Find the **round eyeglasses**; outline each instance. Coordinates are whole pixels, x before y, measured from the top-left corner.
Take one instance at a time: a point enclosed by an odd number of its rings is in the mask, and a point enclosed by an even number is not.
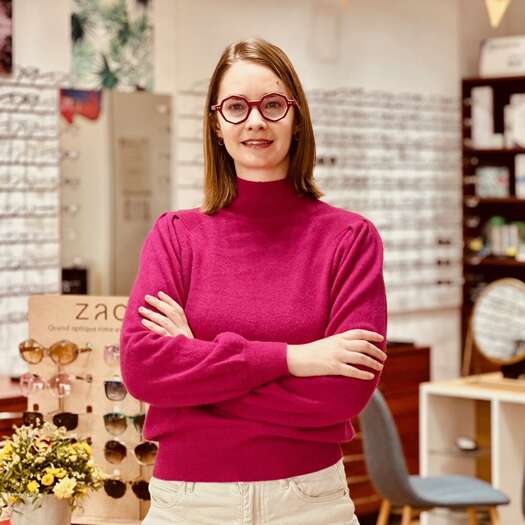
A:
[[[222,103],[210,106],[212,111],[219,111],[223,118],[228,122],[234,124],[239,124],[246,121],[253,107],[257,107],[260,114],[267,120],[273,122],[279,121],[285,117],[289,110],[290,106],[295,105],[297,106],[297,102],[293,99],[289,99],[285,96],[277,93],[271,93],[264,96],[259,100],[255,101],[250,101],[242,95],[236,95],[225,98]]]

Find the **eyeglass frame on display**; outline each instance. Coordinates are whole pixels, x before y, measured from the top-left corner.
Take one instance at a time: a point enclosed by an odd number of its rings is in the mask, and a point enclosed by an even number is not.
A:
[[[72,431],[78,427],[78,416],[83,415],[92,414],[92,407],[88,406],[85,413],[78,414],[64,411],[57,413],[53,416],[53,422],[57,427],[64,426],[67,431]],[[24,411],[22,415],[23,425],[32,425],[40,427],[45,421],[45,416],[42,412],[36,411]],[[58,419],[61,416],[73,416],[69,419],[73,419],[74,423],[74,426],[70,425],[61,425]],[[55,412],[50,412],[45,415],[51,415]]]
[[[48,347],[46,347],[35,340],[31,338],[22,341],[19,345],[19,351],[23,360],[30,364],[39,364],[46,356],[52,359],[55,364],[64,366],[72,363],[76,361],[81,353],[84,353],[93,351],[93,347],[88,344],[82,347],[68,340],[61,340],[52,344]],[[67,362],[63,362],[55,360],[51,352],[56,347],[60,345],[64,346],[66,344],[71,345],[74,352],[74,356],[72,360]],[[41,351],[41,358],[37,361],[29,361],[24,355],[32,352],[36,352]],[[32,350],[24,347],[28,343],[35,344],[35,349]]]
[[[35,374],[30,372],[25,372],[20,378],[20,383],[23,393],[27,396],[34,393],[28,390],[25,394],[22,386],[23,382],[23,378],[30,376],[40,379],[45,386],[41,390],[49,389],[55,394],[57,398],[63,398],[69,396],[71,392],[61,395],[54,392],[58,389],[50,386],[50,381],[54,380],[63,376],[70,382],[75,379],[80,380],[84,380],[89,384],[93,382],[93,377],[90,373],[83,376],[64,373],[59,373],[52,376],[50,380],[44,380],[39,374]]]
[[[124,414],[121,412],[107,412],[109,413],[103,414],[103,418],[106,431],[113,436],[117,436],[122,434],[126,431],[128,426],[127,421],[130,418],[133,422],[134,427],[141,435],[143,430],[144,422],[146,414],[145,413],[141,413],[131,416]],[[106,420],[111,416],[118,416],[119,420],[124,421],[125,427],[123,431],[118,433],[113,432],[107,427],[111,424]],[[142,419],[142,423],[139,427],[136,420],[140,418]]]
[[[107,495],[115,499],[119,499],[125,495],[127,487],[127,485],[131,485],[133,491],[137,498],[143,500],[147,501],[151,498],[141,498],[136,492],[134,488],[136,484],[137,485],[142,483],[146,483],[149,488],[149,482],[143,479],[131,480],[127,481],[123,480],[118,477],[114,478],[104,479],[104,489]],[[124,491],[119,496],[111,495],[108,491],[107,485],[111,483],[116,483],[114,482],[118,482],[124,486]],[[148,497],[149,495],[149,489],[148,492]]]
[[[139,465],[146,466],[150,466],[154,465],[156,456],[157,456],[159,447],[155,442],[148,440],[142,440],[133,447],[133,453],[137,462]],[[123,442],[118,439],[109,439],[104,445],[104,457],[108,463],[115,464],[120,464],[127,456],[127,451],[130,446]],[[121,459],[117,462],[110,461],[107,456],[108,452],[106,447],[110,444],[117,444],[124,448],[124,454]],[[154,458],[151,463],[146,462],[141,459],[140,454],[136,450],[145,445],[152,445],[155,449]]]

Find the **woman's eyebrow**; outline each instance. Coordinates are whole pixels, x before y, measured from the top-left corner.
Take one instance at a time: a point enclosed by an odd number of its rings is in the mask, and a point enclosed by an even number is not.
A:
[[[250,100],[259,100],[265,96],[274,93],[279,94],[283,96],[288,97],[285,93],[280,90],[273,90],[265,93],[258,98],[256,99],[251,99],[247,96],[241,93],[235,93],[226,95],[221,99],[223,100],[232,96],[242,96],[247,99]]]

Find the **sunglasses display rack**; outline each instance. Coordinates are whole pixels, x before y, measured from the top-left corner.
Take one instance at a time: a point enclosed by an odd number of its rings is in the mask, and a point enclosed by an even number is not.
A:
[[[35,385],[28,384],[28,417],[37,417],[40,412],[46,420],[53,421],[53,417],[60,418],[63,423],[74,425],[76,418],[68,414],[78,414],[78,426],[70,431],[71,435],[90,440],[95,464],[112,477],[100,491],[90,493],[83,503],[83,509],[77,509],[73,514],[73,525],[105,525],[109,523],[123,525],[139,525],[149,507],[149,500],[139,498],[136,493],[148,498],[147,485],[152,473],[157,443],[144,441],[140,431],[147,405],[133,398],[126,390],[120,379],[119,355],[118,348],[121,326],[127,303],[127,297],[109,297],[76,295],[37,295],[29,298],[29,340],[23,345],[26,361],[31,361],[29,372],[38,376]]]
[[[64,83],[66,77],[63,73],[42,71],[35,67],[24,67],[16,66],[11,76],[0,76],[0,294],[0,373],[16,376],[23,372],[16,350],[18,342],[26,336],[27,330],[26,304],[29,296],[36,293],[60,293],[60,197],[58,111],[58,87]]]

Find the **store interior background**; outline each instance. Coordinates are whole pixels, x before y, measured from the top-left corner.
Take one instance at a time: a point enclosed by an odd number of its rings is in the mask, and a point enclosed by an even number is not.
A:
[[[485,38],[525,34],[525,1],[513,0],[497,29],[490,26],[484,0],[348,0],[267,0],[263,3],[243,0],[153,0],[153,37],[154,93],[170,96],[173,104],[170,155],[171,191],[169,209],[197,207],[202,189],[185,179],[177,165],[177,102],[182,91],[196,88],[203,90],[224,47],[234,41],[251,36],[260,36],[280,46],[292,60],[306,91],[319,88],[325,90],[346,87],[401,93],[454,97],[460,105],[462,78],[478,76],[480,44]],[[71,60],[71,0],[14,0],[14,65],[21,67],[38,67],[40,71],[69,72]],[[459,377],[461,367],[461,304],[450,307],[389,312],[388,339],[412,341],[417,345],[431,348],[430,379],[437,380]],[[109,234],[103,224],[109,220],[112,209],[110,199],[103,195],[93,203],[93,214],[87,216],[88,226],[99,238]],[[106,274],[90,275],[92,295],[110,295]],[[461,158],[460,113],[458,109],[457,175],[458,207],[461,208]],[[109,256],[102,250],[95,250],[87,264],[102,265],[97,259]],[[0,360],[0,373],[9,374],[9,361]],[[326,20],[319,16],[320,11],[339,14]],[[462,235],[460,222],[457,237]],[[463,253],[459,245],[458,258]],[[89,180],[82,183],[88,188]]]
[[[478,75],[479,44],[487,37],[521,34],[525,28],[525,3],[518,1],[512,2],[497,29],[491,28],[483,0],[398,1],[378,0],[353,0],[349,2],[325,2],[329,7],[339,9],[340,17],[337,33],[329,24],[324,33],[316,27],[316,14],[321,2],[308,0],[286,1],[267,0],[263,3],[230,0],[214,1],[155,0],[153,12],[154,36],[154,92],[176,96],[178,91],[202,82],[209,77],[221,52],[227,44],[241,38],[258,35],[282,47],[291,58],[306,90],[314,88],[361,87],[365,89],[442,95],[460,97],[461,78]],[[70,32],[70,0],[37,1],[23,0],[15,3],[14,24],[15,64],[22,66],[36,66],[43,71],[69,71],[71,57]],[[453,308],[390,314],[388,334],[391,339],[411,340],[432,347],[431,379],[457,377],[460,369],[460,309]],[[174,152],[177,148],[176,133],[172,133],[172,209],[194,207],[200,193],[177,176]],[[104,291],[102,283],[95,294]]]

